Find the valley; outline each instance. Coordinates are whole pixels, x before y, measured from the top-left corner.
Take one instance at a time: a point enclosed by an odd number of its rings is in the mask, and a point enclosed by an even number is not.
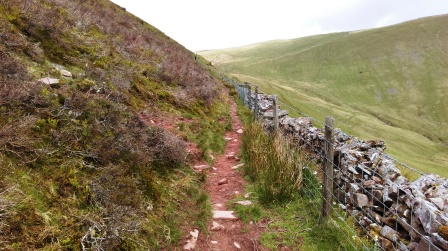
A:
[[[259,86],[262,91],[272,94],[278,94],[280,101],[320,121],[327,115],[335,116],[337,127],[362,139],[380,139],[386,142],[388,153],[400,161],[423,172],[448,176],[448,57],[448,46],[445,42],[448,38],[448,30],[444,25],[448,20],[448,14],[419,19],[387,27],[354,32],[345,32],[319,35],[288,40],[278,40],[230,49],[200,52],[202,56],[211,61],[226,73],[240,80]]]

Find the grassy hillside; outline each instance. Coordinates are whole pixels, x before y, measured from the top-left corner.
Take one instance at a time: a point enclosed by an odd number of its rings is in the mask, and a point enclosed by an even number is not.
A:
[[[188,166],[192,157],[185,151],[187,139],[201,144],[202,155],[205,159],[210,153],[222,151],[224,144],[223,134],[230,121],[225,97],[220,95],[221,84],[201,62],[195,61],[192,53],[153,27],[106,0],[84,1],[58,0],[0,0],[0,250],[159,250],[177,244],[184,232],[194,227],[204,230],[204,223],[210,215],[208,196],[200,191],[202,177],[195,174]],[[58,79],[59,83],[50,85],[37,81],[46,77]],[[182,132],[177,126],[176,121],[182,121]]]
[[[448,27],[448,14],[415,20],[392,26],[376,29],[320,35],[289,40],[272,41],[233,49],[201,52],[201,55],[218,65],[226,72],[242,80],[260,86],[263,91],[270,93],[278,93],[282,101],[322,121],[325,116],[330,115],[334,116],[338,127],[347,132],[365,139],[384,139],[388,147],[388,152],[400,160],[425,172],[430,172],[448,176],[448,43]]]

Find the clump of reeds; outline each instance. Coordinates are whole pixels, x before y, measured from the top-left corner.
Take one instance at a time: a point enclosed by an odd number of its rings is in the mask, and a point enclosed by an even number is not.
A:
[[[306,159],[305,154],[295,147],[289,138],[280,134],[267,134],[259,124],[255,123],[246,126],[243,138],[245,164],[244,172],[254,181],[259,198],[262,203],[281,202],[288,201],[298,194],[302,185],[302,170]]]

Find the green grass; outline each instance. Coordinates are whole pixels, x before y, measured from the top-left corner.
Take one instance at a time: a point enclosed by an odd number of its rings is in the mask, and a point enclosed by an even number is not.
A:
[[[348,133],[364,139],[381,139],[386,141],[388,153],[400,160],[424,172],[434,173],[447,177],[448,151],[448,100],[446,99],[448,87],[448,64],[445,59],[448,54],[448,50],[442,41],[448,39],[445,24],[448,20],[448,14],[408,22],[388,27],[357,32],[348,32],[320,35],[289,40],[279,40],[233,49],[202,52],[201,55],[217,64],[223,71],[243,81],[259,86],[262,91],[271,94],[278,94],[281,101],[321,121],[328,115],[335,117],[337,127]],[[291,115],[296,116],[295,112],[291,110]]]
[[[267,204],[260,201],[260,195],[256,190],[256,182],[246,186],[246,192],[252,192],[250,199],[254,204],[246,206],[231,203],[234,201],[245,200],[245,198],[236,198],[228,203],[243,222],[248,223],[252,222],[260,227],[265,227],[266,231],[262,235],[260,239],[261,244],[266,248],[270,250],[278,250],[282,247],[288,247],[294,250],[314,251],[323,250],[373,250],[373,243],[368,239],[364,237],[358,237],[358,231],[352,218],[345,218],[345,212],[339,211],[326,221],[322,221],[320,213],[321,199],[319,186],[306,186],[289,201],[282,203],[271,203]],[[312,182],[317,182],[316,178],[311,178]],[[338,215],[343,215],[344,218],[338,218]]]
[[[284,202],[292,199],[301,188],[302,174],[302,169],[305,162],[305,154],[291,144],[290,139],[280,134],[267,135],[261,125],[257,123],[252,123],[245,126],[243,137],[243,158],[246,163],[243,170],[245,175],[255,182],[255,188],[259,196],[260,202],[268,204],[278,202]]]
[[[277,135],[267,134],[258,123],[246,123],[243,138],[243,156],[245,165],[242,171],[250,183],[246,188],[246,192],[251,192],[250,199],[254,204],[245,207],[231,202],[245,199],[241,197],[229,202],[229,204],[239,217],[246,223],[252,222],[258,226],[266,229],[260,240],[263,246],[270,250],[278,250],[282,247],[287,247],[293,250],[356,250],[370,249],[372,245],[371,241],[366,238],[358,237],[358,231],[352,218],[346,218],[344,212],[336,209],[332,216],[323,221],[320,214],[322,202],[321,188],[317,176],[312,173],[317,170],[317,166],[311,158],[289,143],[291,139],[281,138]],[[241,114],[247,109],[243,108]]]

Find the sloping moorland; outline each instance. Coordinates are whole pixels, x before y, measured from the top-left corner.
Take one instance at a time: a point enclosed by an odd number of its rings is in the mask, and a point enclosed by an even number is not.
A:
[[[201,52],[200,54],[234,77],[260,87],[262,91],[279,95],[280,100],[321,121],[328,115],[335,116],[336,125],[344,131],[364,139],[384,139],[388,148],[387,152],[399,160],[424,172],[434,173],[448,177],[448,46],[446,42],[448,38],[448,14],[419,19],[387,27],[367,30],[319,35],[289,40],[280,40],[267,42],[236,48]]]
[[[0,249],[5,250],[159,250],[179,242],[183,231],[195,227],[202,229],[210,214],[208,196],[200,190],[202,177],[186,166],[192,158],[208,158],[212,153],[222,151],[224,144],[223,134],[229,127],[227,98],[221,94],[221,84],[199,58],[196,62],[192,53],[156,29],[107,0],[83,1],[61,0],[0,0],[0,244]],[[200,154],[196,156],[186,153],[186,139],[200,144]],[[38,82],[43,78],[57,79],[59,83],[48,84],[49,79]]]

